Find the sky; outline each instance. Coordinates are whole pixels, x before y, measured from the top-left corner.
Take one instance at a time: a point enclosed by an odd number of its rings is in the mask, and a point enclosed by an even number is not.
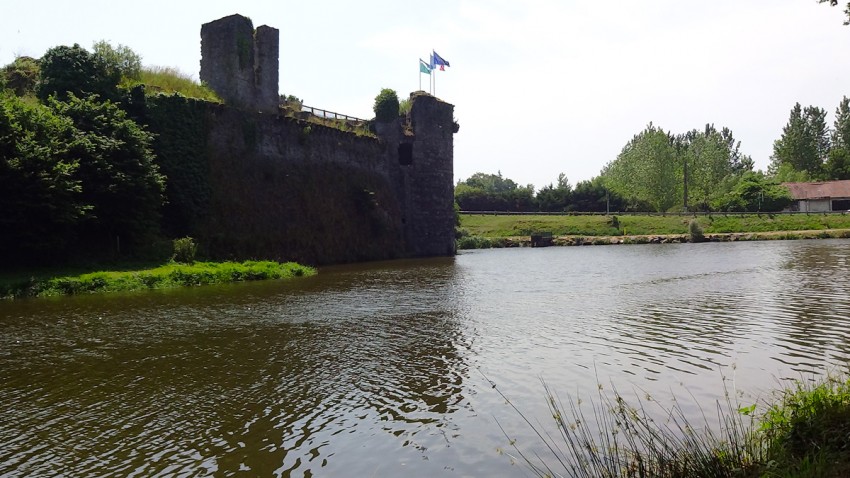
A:
[[[436,96],[454,105],[460,129],[454,140],[455,182],[478,172],[500,174],[522,185],[546,186],[564,172],[572,184],[595,177],[649,121],[675,134],[710,124],[731,128],[744,153],[752,156],[757,169],[767,169],[774,141],[779,138],[795,102],[827,109],[830,126],[839,101],[850,92],[850,27],[843,25],[843,11],[812,0],[522,0],[433,0],[428,2],[401,0],[220,1],[191,2],[148,0],[142,5],[110,0],[29,0],[25,2],[4,1],[0,7],[0,66],[22,55],[40,57],[50,46],[79,44],[89,49],[98,40],[125,45],[140,54],[144,65],[175,67],[197,79],[200,59],[200,25],[237,12],[252,19],[255,27],[264,24],[280,29],[280,93],[300,97],[306,105],[364,118],[372,118],[374,98],[382,88],[394,88],[402,99],[419,88],[428,89],[428,76],[419,74],[418,62],[435,50],[452,65],[444,71],[435,72]]]

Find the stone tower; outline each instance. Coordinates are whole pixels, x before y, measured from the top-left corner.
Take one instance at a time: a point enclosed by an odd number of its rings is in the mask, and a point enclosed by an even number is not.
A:
[[[279,105],[279,30],[263,25],[254,30],[252,22],[249,18],[236,14],[202,25],[201,32],[201,48],[200,79],[214,90],[227,104],[242,109],[272,113],[277,113]]]
[[[407,244],[413,254],[419,256],[436,256],[455,255],[455,226],[453,164],[453,137],[457,127],[453,116],[454,106],[431,95],[412,93],[410,119],[415,138],[406,148],[410,155],[408,164],[401,166],[405,176],[404,207],[406,217],[405,232]]]

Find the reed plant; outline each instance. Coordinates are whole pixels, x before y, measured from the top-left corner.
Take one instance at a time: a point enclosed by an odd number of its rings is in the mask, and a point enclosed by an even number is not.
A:
[[[850,381],[846,375],[829,375],[817,381],[800,380],[789,383],[768,403],[741,406],[737,394],[728,392],[716,404],[713,413],[703,412],[698,420],[688,417],[675,399],[672,406],[663,406],[648,395],[628,400],[615,390],[606,394],[601,386],[594,400],[584,403],[578,399],[563,402],[547,384],[543,384],[548,407],[556,430],[532,421],[510,400],[506,400],[532,430],[538,441],[535,453],[522,446],[502,428],[512,451],[504,452],[537,477],[671,478],[698,477],[850,477]]]

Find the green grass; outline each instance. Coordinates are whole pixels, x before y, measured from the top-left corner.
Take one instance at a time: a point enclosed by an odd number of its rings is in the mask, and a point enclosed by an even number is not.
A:
[[[563,403],[544,382],[544,390],[557,432],[552,432],[539,423],[532,423],[512,402],[507,401],[532,429],[547,454],[530,454],[503,430],[514,452],[508,452],[514,463],[525,465],[532,475],[542,477],[564,476],[617,478],[648,477],[676,478],[695,477],[835,478],[850,476],[850,381],[847,376],[829,376],[818,382],[794,382],[759,414],[757,405],[741,406],[727,392],[725,400],[717,403],[716,419],[708,419],[711,414],[704,411],[700,423],[690,423],[677,403],[667,409],[648,396],[630,403],[614,390],[610,395],[600,389],[597,400],[584,404],[579,400]]]
[[[140,79],[137,83],[141,83],[145,85],[147,94],[153,94],[160,93],[171,94],[178,93],[188,97],[219,103],[223,102],[211,89],[195,81],[188,75],[175,68],[165,67],[146,67],[142,69]]]
[[[77,294],[171,288],[255,280],[282,279],[314,275],[315,269],[294,263],[279,263],[271,261],[247,261],[242,263],[230,262],[196,262],[192,264],[171,263],[147,269],[100,271],[77,274],[55,274],[43,273],[24,279],[10,275],[0,278],[0,297],[5,298],[42,297]]]
[[[591,215],[545,215],[537,216],[515,215],[477,215],[461,214],[461,226],[469,235],[490,238],[501,238],[527,236],[536,231],[548,231],[557,236],[575,235],[588,236],[615,236],[688,234],[690,221],[695,220],[693,216],[646,216],[631,215],[613,216]],[[850,229],[850,214],[791,214],[731,215],[715,214],[711,216],[700,216],[695,219],[705,234],[842,229]]]

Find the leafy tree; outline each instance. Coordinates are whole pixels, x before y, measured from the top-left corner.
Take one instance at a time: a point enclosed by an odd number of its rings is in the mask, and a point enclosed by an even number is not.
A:
[[[384,88],[375,99],[375,101],[373,109],[378,122],[387,123],[393,121],[399,117],[399,100],[396,92],[391,89]]]
[[[85,215],[87,208],[80,199],[81,183],[76,174],[79,164],[68,148],[75,135],[75,130],[70,120],[55,113],[41,104],[24,101],[10,93],[0,94],[0,211],[0,263],[45,261],[62,256],[73,239],[72,232],[79,219]]]
[[[850,99],[844,97],[840,103],[836,110],[836,117],[831,137],[832,141],[832,147],[829,153],[826,165],[826,173],[830,179],[845,180],[850,178]]]
[[[468,180],[459,182],[474,188],[480,189],[489,193],[501,193],[511,191],[517,189],[518,185],[513,180],[503,177],[500,171],[495,174],[475,173]]]
[[[459,181],[455,189],[455,198],[462,210],[503,211],[531,211],[536,210],[534,195],[534,186],[530,184],[523,187],[519,186],[512,180],[502,177],[500,171],[497,175],[481,173],[476,173],[465,181]]]
[[[682,164],[674,144],[675,140],[673,136],[650,123],[645,130],[636,135],[623,149],[616,159],[607,165],[603,172],[607,187],[618,194],[631,200],[644,201],[657,211],[662,212],[667,211],[679,202],[682,197]]]
[[[37,80],[39,76],[39,66],[38,61],[30,57],[22,56],[17,58],[11,63],[0,69],[0,82],[4,83],[6,88],[12,89],[16,95],[21,96],[34,93]]]
[[[845,20],[844,25],[850,25],[850,2],[848,2],[844,11],[844,12],[847,16],[847,20]],[[838,5],[838,0],[819,0],[819,3],[828,3],[832,6],[834,6]]]
[[[777,179],[768,177],[760,171],[756,172],[751,171],[743,174],[729,193],[715,202],[715,209],[743,212],[777,212],[789,207],[793,200],[787,187],[781,185]]]
[[[142,67],[141,56],[128,47],[120,44],[116,48],[105,40],[101,40],[93,45],[93,53],[94,58],[106,66],[107,75],[111,77],[117,76],[129,80],[140,80]]]
[[[48,104],[55,114],[69,118],[78,130],[73,141],[69,146],[69,153],[80,162],[74,176],[82,185],[81,200],[92,207],[82,231],[92,247],[114,244],[117,235],[123,244],[133,245],[143,244],[159,231],[159,209],[162,204],[165,179],[160,173],[151,149],[152,135],[128,118],[125,112],[110,102],[101,102],[93,98],[78,98],[71,93],[67,101],[49,99]]]
[[[578,182],[572,192],[571,199],[571,203],[567,210],[571,211],[592,212],[621,211],[625,211],[630,209],[623,198],[614,192],[610,191],[605,187],[603,176],[598,176],[588,180]],[[639,207],[635,210],[645,210],[645,208]]]
[[[80,98],[85,98],[92,95],[97,95],[102,99],[115,99],[117,95],[117,88],[120,78],[120,71],[111,68],[104,58],[91,54],[76,43],[73,47],[60,46],[49,49],[40,60],[40,67],[39,80],[36,86],[36,95],[43,100],[55,95],[60,100],[68,99],[69,93]]]
[[[548,211],[553,212],[566,210],[569,205],[571,198],[572,187],[564,173],[560,173],[558,178],[557,185],[550,184],[544,187],[536,194],[536,199],[539,211]]]
[[[731,131],[727,127],[718,132],[713,125],[708,124],[703,131],[693,130],[678,138],[676,143],[687,170],[687,180],[690,204],[704,210],[709,210],[712,203],[728,191],[734,176],[752,169],[752,159],[740,153],[740,142],[736,143]]]
[[[782,135],[774,144],[774,152],[769,169],[771,173],[775,174],[779,171],[779,167],[786,164],[797,171],[805,171],[812,179],[821,179],[825,177],[824,165],[830,149],[830,140],[826,123],[826,111],[818,107],[810,106],[803,108],[798,102],[791,110],[789,121],[783,129]]]

